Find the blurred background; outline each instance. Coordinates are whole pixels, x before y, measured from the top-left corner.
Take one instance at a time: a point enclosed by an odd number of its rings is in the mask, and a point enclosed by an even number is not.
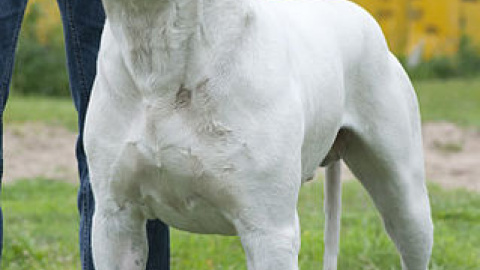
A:
[[[380,22],[391,49],[407,68],[412,78],[417,79],[467,77],[478,75],[480,71],[480,1],[474,0],[354,0],[365,8]],[[69,92],[65,90],[68,86],[65,65],[65,59],[62,28],[56,2],[52,0],[31,0],[28,7],[23,26],[16,61],[16,70],[13,80],[13,87],[17,93],[56,96],[68,96]]]
[[[56,0],[30,0],[26,12],[23,23],[16,56],[15,67],[12,84],[15,94],[22,94],[26,95],[30,94],[52,96],[69,96],[68,83],[64,46],[63,31],[59,12]]]
[[[420,102],[423,126],[427,173],[436,229],[434,252],[430,269],[480,270],[480,153],[480,0],[355,0],[375,17],[381,25],[391,49],[401,61],[412,79]],[[11,93],[5,114],[4,144],[5,168],[2,201],[5,218],[5,254],[0,268],[5,270],[36,269],[60,270],[79,269],[77,234],[76,190],[78,185],[74,149],[77,129],[76,114],[70,99],[61,22],[56,0],[29,0],[17,51]],[[380,220],[367,195],[349,172],[344,174],[344,212],[342,218],[342,239],[339,269],[401,269],[395,250],[383,231]],[[200,236],[172,230],[172,269],[246,269],[241,246],[237,238]],[[302,251],[300,257],[301,270],[319,269],[323,251],[322,176],[320,172],[318,180],[303,187],[299,205],[302,228]]]
[[[354,0],[371,12],[381,25],[392,51],[399,57],[410,72],[413,78],[442,78],[474,76],[480,72],[480,1],[474,0]]]

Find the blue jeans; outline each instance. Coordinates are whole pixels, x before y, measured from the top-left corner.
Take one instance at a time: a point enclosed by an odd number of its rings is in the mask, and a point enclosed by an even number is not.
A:
[[[80,188],[78,194],[78,208],[80,215],[80,231],[79,235],[82,270],[93,270],[91,250],[91,229],[94,206],[93,197],[89,181],[89,176],[83,144],[82,132],[91,89],[96,73],[96,63],[100,40],[105,18],[101,0],[57,0],[62,16],[62,20],[64,28],[69,76],[71,92],[76,109],[78,113],[79,134],[76,147],[76,154],[80,179]],[[28,0],[0,0],[0,147],[0,184],[3,171],[3,147],[2,142],[3,112],[7,101],[14,62],[14,55],[19,32],[26,5]],[[149,245],[149,257],[146,270],[169,270],[169,236],[168,227],[159,220],[147,222],[147,229]],[[0,257],[2,251],[3,221],[0,207]]]

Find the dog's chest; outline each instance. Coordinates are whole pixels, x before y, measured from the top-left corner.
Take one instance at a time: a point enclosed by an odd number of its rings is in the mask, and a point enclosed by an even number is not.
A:
[[[235,172],[237,159],[242,156],[242,148],[226,125],[206,119],[205,115],[198,113],[196,118],[188,114],[185,108],[177,109],[173,112],[165,112],[159,117],[160,112],[153,107],[146,106],[132,121],[131,131],[122,142],[117,142],[115,163],[112,166],[112,192],[117,202],[133,202],[137,205],[141,205],[145,215],[151,218],[160,218],[172,226],[193,232],[234,234],[233,226],[226,216],[224,209],[232,209],[229,205],[232,199],[228,180]],[[188,106],[185,104],[178,103],[172,106]]]

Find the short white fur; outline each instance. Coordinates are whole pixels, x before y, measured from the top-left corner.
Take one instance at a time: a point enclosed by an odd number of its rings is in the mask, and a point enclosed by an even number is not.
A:
[[[320,163],[328,168],[325,193],[326,231],[324,270],[336,269],[337,263],[341,200],[339,159],[343,159],[369,192],[381,214],[387,231],[398,249],[404,270],[427,270],[433,239],[433,229],[425,181],[419,113],[415,93],[406,73],[389,50],[379,27],[371,16],[355,4],[342,0],[104,0],[107,18],[100,49],[97,74],[87,115],[84,140],[96,204],[92,239],[96,270],[145,270],[147,249],[145,228],[146,220],[158,218],[171,226],[190,232],[239,235],[245,250],[249,270],[297,270],[300,245],[299,219],[296,208],[300,185],[312,177]]]

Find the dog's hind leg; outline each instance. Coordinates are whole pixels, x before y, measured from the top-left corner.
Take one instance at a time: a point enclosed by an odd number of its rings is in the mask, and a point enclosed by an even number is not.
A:
[[[347,126],[346,147],[343,154],[344,160],[369,193],[382,216],[385,228],[395,244],[402,258],[402,265],[404,270],[427,270],[433,242],[433,227],[431,217],[430,206],[424,176],[424,165],[420,122],[416,99],[413,89],[405,73],[396,60],[392,58],[390,69],[385,70],[385,80],[373,86],[373,91],[360,93],[356,100],[359,102]]]
[[[114,207],[107,209],[97,208],[93,218],[92,237],[92,249],[95,267],[96,270],[144,270],[146,266],[147,256],[146,220],[141,217],[141,213],[132,206],[127,203],[124,207]]]

